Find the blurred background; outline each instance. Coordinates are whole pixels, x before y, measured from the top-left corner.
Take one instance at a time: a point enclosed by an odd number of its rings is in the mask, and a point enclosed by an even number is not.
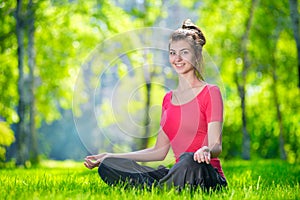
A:
[[[165,92],[176,87],[176,76],[168,64],[167,47],[168,39],[145,27],[158,27],[158,33],[167,33],[178,28],[184,19],[189,18],[202,29],[207,39],[205,47],[205,60],[207,64],[212,63],[207,72],[221,88],[224,97],[225,113],[223,131],[223,146],[222,159],[282,159],[292,163],[300,163],[300,99],[300,52],[299,11],[300,7],[297,0],[282,1],[264,0],[229,0],[189,0],[134,0],[130,1],[122,0],[46,0],[42,1],[26,0],[0,0],[0,163],[12,162],[18,165],[38,164],[42,159],[65,160],[81,160],[88,154],[106,151],[118,152],[135,150],[151,146],[154,142],[159,124],[162,98]],[[151,42],[165,40],[165,49],[137,50],[136,41],[146,42],[149,37]],[[145,38],[139,38],[142,34],[140,30],[145,31]],[[130,132],[120,136],[124,129]],[[126,90],[131,92],[129,98]],[[118,55],[119,45],[121,49]],[[128,50],[134,50],[124,54]],[[129,126],[134,122],[135,126]]]

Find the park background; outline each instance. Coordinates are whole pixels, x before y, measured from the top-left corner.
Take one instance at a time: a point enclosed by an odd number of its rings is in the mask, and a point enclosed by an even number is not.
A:
[[[146,83],[140,89],[135,100],[124,107],[140,124],[139,128],[144,126],[141,137],[132,137],[126,140],[119,136],[115,128],[109,128],[119,123],[108,108],[107,100],[103,95],[97,105],[105,127],[112,132],[105,132],[113,138],[96,138],[99,134],[99,127],[91,122],[87,113],[95,112],[88,104],[94,94],[84,93],[84,89],[79,93],[75,93],[75,87],[99,87],[99,73],[101,63],[89,71],[96,79],[85,79],[77,86],[77,80],[87,75],[80,72],[89,60],[95,49],[106,40],[133,30],[142,29],[146,27],[156,27],[174,30],[179,27],[184,19],[189,18],[202,29],[207,39],[205,50],[219,72],[224,100],[225,112],[223,132],[223,151],[221,157],[225,161],[240,159],[248,160],[263,159],[281,159],[291,164],[300,163],[300,132],[299,91],[300,85],[299,66],[300,52],[299,25],[299,3],[295,0],[286,1],[260,0],[232,1],[138,0],[134,1],[116,0],[97,0],[93,1],[69,0],[36,1],[32,0],[0,0],[0,152],[1,166],[12,165],[30,167],[38,164],[43,160],[69,160],[82,161],[87,154],[105,151],[123,151],[139,149],[153,144],[157,127],[160,119],[160,109],[150,109],[161,103],[163,95],[167,89],[150,84],[158,79],[163,83],[167,82],[172,86],[176,86],[176,75],[168,70],[159,70],[160,66],[149,68],[147,72],[136,72],[131,79]],[[106,77],[106,90],[110,90],[129,70],[134,64],[149,63],[155,66],[155,57],[145,50],[116,61]],[[86,125],[83,127],[90,140],[85,140],[75,124],[79,121]],[[149,126],[149,110],[153,112],[151,120],[157,125]],[[122,91],[131,91],[128,85],[122,84]],[[129,127],[133,132],[142,130]],[[118,105],[123,102],[120,95]],[[138,56],[143,61],[136,61]],[[132,41],[128,40],[129,47]],[[82,99],[74,101],[77,97]],[[105,50],[100,52],[105,55]]]

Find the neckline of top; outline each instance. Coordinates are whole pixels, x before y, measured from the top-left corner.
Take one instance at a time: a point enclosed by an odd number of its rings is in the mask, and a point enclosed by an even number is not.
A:
[[[207,89],[208,84],[205,84],[195,97],[188,101],[184,103],[180,104],[175,104],[172,102],[173,92],[174,91],[171,91],[170,100],[170,104],[173,106],[183,106],[188,104],[192,102],[196,99],[199,97],[197,96],[201,96],[200,95],[205,89],[206,87]]]

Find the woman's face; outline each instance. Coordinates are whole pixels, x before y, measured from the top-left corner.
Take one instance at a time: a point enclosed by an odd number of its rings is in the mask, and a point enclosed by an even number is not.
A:
[[[196,63],[196,58],[194,52],[192,48],[188,42],[184,40],[177,40],[179,41],[174,41],[170,43],[169,55],[169,59],[170,63],[178,74],[184,74],[195,71],[194,70],[194,67]]]

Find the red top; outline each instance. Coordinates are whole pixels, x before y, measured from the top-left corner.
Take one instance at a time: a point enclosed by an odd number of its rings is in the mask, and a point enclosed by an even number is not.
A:
[[[208,146],[208,140],[207,135],[208,127],[208,123],[216,121],[223,122],[223,103],[221,94],[219,89],[217,86],[208,84],[209,85],[205,85],[201,92],[192,100],[184,104],[178,105],[172,104],[171,100],[172,98],[172,91],[168,92],[165,96],[163,100],[162,109],[162,115],[160,124],[163,130],[169,138],[171,146],[175,155],[176,161],[177,163],[181,154],[185,152],[195,152],[203,146]],[[211,165],[217,168],[220,174],[224,177],[224,174],[221,167],[220,160],[217,158],[211,158]]]

